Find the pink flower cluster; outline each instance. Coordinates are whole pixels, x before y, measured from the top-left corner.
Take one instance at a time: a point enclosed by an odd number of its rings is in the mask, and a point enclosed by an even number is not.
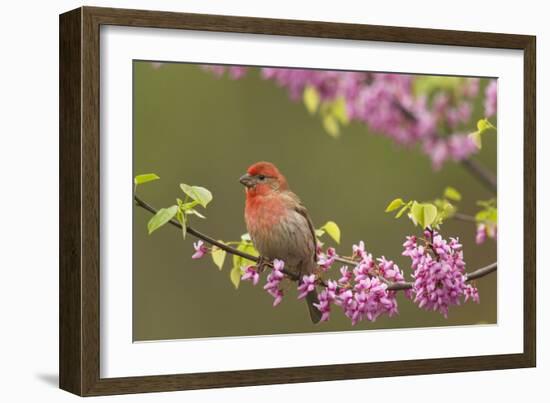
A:
[[[320,268],[324,271],[326,272],[334,263],[337,257],[338,257],[334,248],[332,247],[327,248],[327,250],[325,254],[320,247],[318,247],[317,252],[317,263]]]
[[[192,259],[199,259],[203,257],[208,252],[208,248],[207,247],[202,240],[198,240],[198,241],[193,243],[193,246],[196,252],[192,255]]]
[[[257,270],[256,266],[251,265],[251,266],[246,267],[242,276],[241,275],[241,280],[246,281],[250,281],[254,284],[252,285],[257,285],[259,281],[260,276]]]
[[[489,224],[481,223],[477,225],[476,230],[476,236],[475,240],[478,245],[482,244],[488,239],[486,238],[491,238],[496,240],[497,236],[497,226],[493,224]]]
[[[261,78],[274,81],[287,90],[292,100],[300,100],[306,87],[314,87],[322,101],[330,101],[339,98],[344,98],[348,119],[366,124],[373,131],[389,137],[399,144],[406,145],[420,144],[422,151],[429,156],[435,169],[439,168],[447,160],[460,161],[479,151],[474,142],[464,131],[472,129],[469,126],[472,116],[473,104],[479,93],[479,78],[469,78],[462,80],[458,86],[452,90],[439,90],[428,99],[426,95],[416,95],[414,89],[414,83],[417,76],[405,74],[354,72],[284,68],[261,68]],[[220,77],[227,70],[230,78],[242,78],[246,73],[246,68],[235,66],[230,67],[210,65],[202,67]],[[492,81],[485,91],[485,108],[487,117],[496,114],[496,81]],[[442,137],[442,128],[450,133]]]
[[[485,116],[490,117],[496,114],[497,110],[497,80],[491,80],[491,81],[485,90],[485,102],[484,100]]]
[[[341,278],[337,281],[328,280],[325,289],[318,293],[319,302],[315,305],[322,313],[321,321],[326,321],[330,318],[331,306],[335,305],[339,306],[354,325],[363,320],[375,321],[380,315],[385,314],[392,316],[398,313],[395,291],[387,290],[386,281],[404,282],[403,274],[394,263],[383,258],[378,259],[379,265],[375,261],[371,254],[367,253],[363,241],[353,247],[353,258],[358,260],[355,268],[351,272],[346,265],[340,268]]]
[[[267,278],[267,282],[264,286],[264,288],[274,299],[273,306],[277,306],[282,300],[283,296],[283,292],[280,288],[280,284],[284,277],[283,269],[284,267],[284,261],[277,259],[273,260],[273,267],[271,272]]]
[[[465,267],[463,256],[462,245],[454,237],[448,241],[435,231],[426,230],[424,234],[425,238],[424,242],[420,243],[416,236],[409,236],[404,244],[403,256],[411,257],[414,281],[413,290],[415,296],[414,300],[420,308],[428,310],[437,310],[447,318],[449,308],[454,305],[459,305],[461,296],[466,300],[470,298],[475,301],[479,301],[477,289],[471,285],[466,284]]]

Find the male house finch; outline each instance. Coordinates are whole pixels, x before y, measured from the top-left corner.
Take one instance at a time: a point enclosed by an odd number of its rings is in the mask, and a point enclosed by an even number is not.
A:
[[[268,162],[257,162],[248,168],[247,173],[240,178],[240,182],[246,187],[245,222],[249,233],[256,248],[262,257],[273,259],[282,259],[285,263],[285,269],[301,279],[304,275],[313,273],[316,267],[316,240],[314,227],[306,209],[301,203],[297,195],[291,191],[285,178],[273,164]],[[306,295],[306,300],[312,322],[317,323],[321,317],[321,313],[313,304],[318,302],[315,292],[311,292]]]

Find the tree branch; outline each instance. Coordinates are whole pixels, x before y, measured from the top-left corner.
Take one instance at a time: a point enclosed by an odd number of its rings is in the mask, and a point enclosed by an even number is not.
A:
[[[227,245],[187,225],[186,228],[186,232],[194,236],[231,254],[236,255],[251,261],[264,265],[266,264],[261,257],[254,256]],[[134,194],[134,199],[137,205],[143,208],[153,214],[156,214],[158,210],[153,207],[143,200],[138,196]],[[295,281],[300,278],[294,274],[283,269],[282,272]],[[182,225],[175,219],[172,219],[168,222],[177,228],[182,229]]]
[[[188,225],[186,232],[194,236],[231,254],[236,255],[256,263],[262,263],[263,258],[251,255],[234,248],[204,234]],[[466,274],[467,281],[474,280],[485,276],[497,270],[497,262],[496,262]],[[388,286],[387,289],[392,291],[407,290],[413,288],[413,282],[409,282],[397,283],[385,281]],[[134,199],[137,205],[152,214],[156,214],[158,210],[143,200],[138,196],[134,194]],[[342,263],[356,266],[357,262],[347,258],[341,257],[337,257],[335,260]],[[299,280],[298,276],[283,269],[283,273],[295,281]],[[183,228],[178,221],[172,219],[168,222],[179,229]],[[320,284],[326,286],[322,281]]]
[[[477,222],[474,216],[471,216],[466,214],[458,213],[454,213],[453,215],[449,217],[449,218],[457,220],[462,221],[468,222],[475,223]]]
[[[460,162],[467,170],[491,191],[496,194],[497,190],[497,183],[496,176],[490,171],[485,167],[478,162],[472,159],[465,159]],[[393,105],[402,113],[404,117],[412,122],[417,122],[418,120],[415,114],[406,107],[396,98],[393,101]]]
[[[495,194],[497,191],[497,180],[495,175],[485,167],[478,162],[472,159],[465,159],[460,162],[466,169],[482,183],[491,191]]]

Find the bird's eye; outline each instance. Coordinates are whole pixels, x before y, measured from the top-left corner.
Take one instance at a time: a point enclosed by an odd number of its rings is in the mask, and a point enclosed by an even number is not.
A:
[[[266,179],[265,175],[260,175],[258,176],[259,180],[261,180],[262,181]]]

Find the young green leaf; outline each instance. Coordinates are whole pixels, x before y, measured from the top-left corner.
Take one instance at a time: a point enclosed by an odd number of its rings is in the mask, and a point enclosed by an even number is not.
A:
[[[393,211],[405,205],[405,202],[400,198],[396,198],[389,203],[385,210],[386,213],[389,212]]]
[[[176,218],[179,223],[181,224],[182,234],[183,239],[186,239],[187,229],[186,217],[184,213],[185,210],[182,207],[181,202],[180,204],[178,200],[179,207],[178,205],[178,210],[176,214]]]
[[[242,274],[242,270],[240,266],[235,266],[231,269],[230,274],[230,279],[236,290],[237,289],[238,289],[240,282]]]
[[[325,225],[320,229],[324,231],[338,244],[340,243],[341,233],[340,229],[336,223],[332,221],[329,221],[325,223]]]
[[[423,220],[423,209],[420,203],[413,201],[413,202],[410,209],[410,217],[412,220],[415,226],[419,224],[422,224]]]
[[[334,101],[331,108],[332,116],[334,116],[338,122],[339,121],[342,125],[346,125],[349,124],[349,118],[347,113],[346,104],[344,97],[340,97]]]
[[[436,206],[430,203],[424,203],[423,206],[423,213],[424,219],[423,224],[423,228],[426,228],[433,225],[438,213]]]
[[[175,205],[167,208],[161,208],[149,221],[147,225],[149,235],[150,234],[171,220],[175,216],[178,211],[178,206]]]
[[[396,219],[401,217],[408,209],[410,209],[412,202],[409,202],[403,206],[398,212],[395,216]]]
[[[486,131],[490,129],[496,129],[495,126],[492,125],[489,120],[485,118],[486,119],[482,119],[478,120],[477,124],[477,128],[480,134],[482,134]]]
[[[213,245],[211,255],[214,263],[221,271],[223,266],[227,253],[226,251],[216,246],[214,246]]]
[[[479,131],[475,131],[477,132],[473,132],[468,135],[469,137],[474,143],[478,149],[480,149],[482,148],[482,144],[481,135]]]
[[[421,225],[423,229],[431,226],[434,222],[437,216],[437,208],[433,204],[427,203],[419,203],[415,201],[412,205],[410,211],[411,217],[416,225]]]
[[[322,122],[323,122],[323,126],[325,130],[331,137],[335,138],[339,137],[340,133],[339,126],[337,121],[335,117],[331,115],[326,115],[325,117],[324,115]]]
[[[454,188],[449,186],[445,188],[444,193],[444,197],[448,199],[456,201],[460,201],[462,197],[461,194]]]
[[[187,209],[189,210],[185,210],[187,215],[195,215],[200,218],[205,219],[207,218],[202,214],[197,211],[198,210],[192,209]]]
[[[316,89],[313,87],[308,85],[304,90],[303,95],[303,101],[306,107],[310,114],[314,114],[317,110],[320,102],[320,98],[318,93]]]
[[[134,179],[134,184],[137,185],[143,184],[149,182],[160,179],[160,177],[153,173],[148,173],[150,174],[145,174],[137,175]]]
[[[207,189],[203,187],[197,186],[190,186],[186,184],[180,184],[180,187],[184,193],[197,202],[202,206],[206,208],[208,204],[213,198],[212,193]]]
[[[230,278],[235,288],[238,288],[240,280],[242,273],[242,267],[252,264],[253,262],[249,260],[233,254],[233,267],[230,273]],[[247,253],[253,256],[258,256],[259,254],[255,248],[252,243],[246,240],[242,240],[237,247],[237,250]],[[242,238],[246,236],[247,234],[243,234]]]

